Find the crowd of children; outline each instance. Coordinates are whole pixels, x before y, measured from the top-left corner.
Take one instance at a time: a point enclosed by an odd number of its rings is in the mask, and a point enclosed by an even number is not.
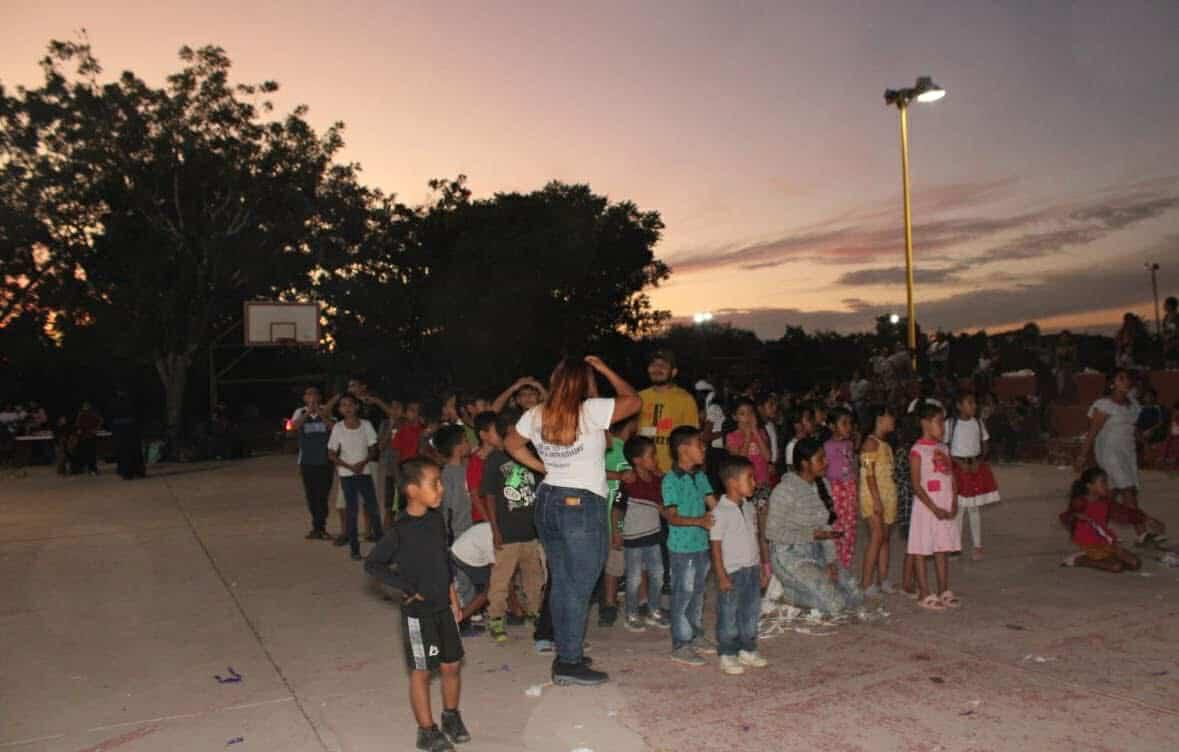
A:
[[[830,615],[853,612],[868,600],[903,592],[931,612],[963,605],[950,586],[950,558],[960,551],[964,524],[969,524],[974,560],[984,558],[981,508],[1000,499],[988,460],[990,434],[972,392],[945,399],[904,391],[901,399],[877,400],[870,389],[817,391],[798,399],[748,391],[725,400],[705,381],[697,392],[695,416],[678,404],[692,396],[672,384],[676,369],[669,353],[653,358],[642,410],[611,425],[591,446],[603,448],[606,551],[595,595],[601,627],[615,626],[621,601],[622,627],[633,632],[667,629],[672,661],[691,666],[706,665],[711,654],[727,676],[768,665],[757,646],[763,592]],[[367,557],[365,570],[401,591],[411,693],[421,749],[442,750],[470,738],[457,711],[462,638],[485,634],[497,643],[511,639],[511,626],[529,625],[537,653],[554,654],[548,566],[535,515],[545,464],[523,460],[515,449],[540,436],[516,427],[523,412],[547,399],[543,385],[523,378],[494,400],[451,396],[435,419],[423,418],[419,404],[384,403],[359,387],[324,404],[313,387],[293,420],[312,523],[308,538],[325,538],[332,467],[343,498],[341,541],[360,559],[359,509],[366,511],[369,538],[378,541]],[[1120,546],[1109,522],[1133,524],[1141,534],[1161,533],[1161,524],[1135,507],[1111,501],[1106,474],[1096,467],[1080,476],[1062,519],[1081,550],[1065,563],[1114,571],[1137,568],[1139,559]],[[431,719],[427,680],[432,670],[441,670],[444,713],[439,727]],[[890,580],[893,529],[899,529],[904,552],[900,588]],[[705,629],[704,604],[710,581],[715,585],[716,629]],[[859,566],[853,568],[861,520],[868,532]],[[676,402],[681,425],[667,421],[669,402]],[[383,493],[374,480],[380,463],[388,479]],[[926,573],[928,558],[934,559],[934,581]],[[604,414],[593,418],[595,426],[610,424]]]

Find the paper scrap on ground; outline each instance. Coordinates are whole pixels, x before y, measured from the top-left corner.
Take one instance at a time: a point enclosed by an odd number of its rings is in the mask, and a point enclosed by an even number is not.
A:
[[[214,677],[218,683],[222,684],[235,683],[239,683],[242,681],[243,677],[231,667],[227,667],[228,676],[223,677],[220,675],[214,675]]]

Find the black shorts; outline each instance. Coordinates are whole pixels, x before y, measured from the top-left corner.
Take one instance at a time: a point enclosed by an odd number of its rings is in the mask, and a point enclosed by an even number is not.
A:
[[[402,633],[408,670],[415,671],[436,670],[440,664],[459,662],[464,655],[461,639],[453,614],[449,608],[433,612],[415,610],[412,614],[402,608]]]
[[[459,559],[452,554],[451,559],[457,569],[462,570],[476,588],[477,592],[481,592],[487,589],[490,581],[491,565],[478,567],[469,565]]]

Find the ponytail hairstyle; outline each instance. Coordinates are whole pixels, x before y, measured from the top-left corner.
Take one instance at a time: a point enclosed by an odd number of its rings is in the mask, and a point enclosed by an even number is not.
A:
[[[816,438],[808,437],[798,441],[794,448],[793,459],[793,464],[795,472],[800,475],[803,462],[810,461],[815,454],[823,450],[823,446]],[[816,476],[815,481],[816,489],[821,500],[829,513],[827,525],[833,525],[837,519],[832,498],[823,478]]]
[[[1092,466],[1084,471],[1078,478],[1074,480],[1071,487],[1069,496],[1070,502],[1077,499],[1087,497],[1089,486],[1099,478],[1106,475],[1105,471],[1098,466]]]
[[[896,420],[896,411],[888,405],[881,403],[869,405],[865,412],[864,417],[865,419],[861,427],[861,434],[865,437],[874,433],[876,428],[876,423],[880,417],[891,416]],[[897,429],[901,428],[898,424]]]
[[[541,438],[547,443],[565,446],[574,444],[578,435],[580,413],[584,402],[591,395],[592,375],[590,366],[581,359],[566,357],[557,365],[550,379],[550,392],[543,409]]]

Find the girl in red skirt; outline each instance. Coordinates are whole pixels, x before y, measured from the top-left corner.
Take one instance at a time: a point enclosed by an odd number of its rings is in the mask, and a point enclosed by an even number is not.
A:
[[[953,460],[955,478],[958,491],[958,524],[961,529],[964,515],[968,519],[974,547],[972,558],[979,561],[983,556],[980,507],[1000,500],[998,487],[986,458],[989,437],[985,425],[976,416],[977,405],[973,393],[963,392],[957,399],[957,418],[947,421],[947,440]]]
[[[837,557],[843,568],[850,569],[855,552],[859,512],[857,472],[858,466],[853,438],[853,428],[850,412],[842,407],[836,407],[831,410],[827,421],[833,436],[823,444],[827,460],[826,479],[830,490],[837,521],[833,524],[834,529],[843,531],[843,536],[835,540]]]
[[[1070,494],[1070,505],[1060,516],[1060,520],[1070,532],[1073,541],[1081,550],[1063,560],[1062,565],[1091,567],[1117,573],[1128,569],[1132,571],[1141,568],[1139,558],[1119,545],[1117,535],[1108,527],[1113,517],[1111,506],[1121,506],[1111,501],[1106,474],[1098,467],[1094,466],[1085,471],[1073,484]]]

